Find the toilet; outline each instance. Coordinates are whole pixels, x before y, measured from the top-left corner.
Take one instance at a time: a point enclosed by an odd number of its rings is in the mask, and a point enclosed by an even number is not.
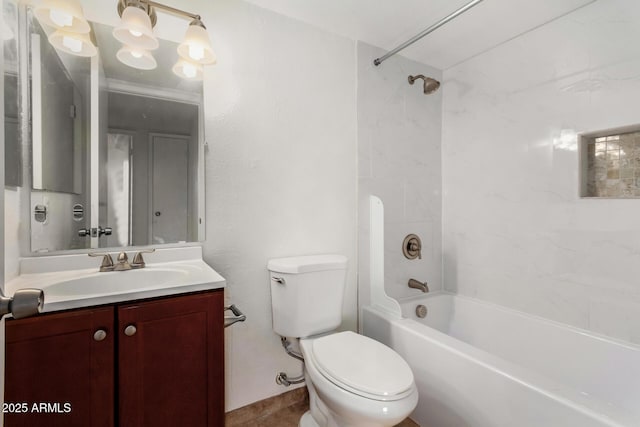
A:
[[[272,259],[267,263],[270,274],[273,323],[273,330],[282,337],[299,338],[300,349],[304,359],[305,381],[309,391],[310,409],[301,417],[299,427],[381,427],[394,426],[406,418],[417,405],[418,395],[411,369],[401,356],[390,348],[370,338],[351,332],[333,332],[342,322],[342,306],[346,280],[347,258],[340,255],[317,255]]]

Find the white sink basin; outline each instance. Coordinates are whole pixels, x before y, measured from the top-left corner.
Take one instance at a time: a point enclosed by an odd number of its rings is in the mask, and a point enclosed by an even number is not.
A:
[[[201,259],[188,259],[181,261],[147,263],[146,268],[109,272],[98,272],[97,266],[90,269],[64,270],[24,274],[8,282],[5,287],[6,294],[11,295],[18,289],[29,288],[43,289],[45,296],[44,311],[46,312],[98,305],[192,292],[222,288],[226,285],[226,280]]]
[[[185,268],[148,268],[118,272],[104,272],[51,284],[45,288],[45,294],[51,296],[73,296],[97,294],[126,293],[143,290],[161,288],[182,283],[189,278],[189,271]]]

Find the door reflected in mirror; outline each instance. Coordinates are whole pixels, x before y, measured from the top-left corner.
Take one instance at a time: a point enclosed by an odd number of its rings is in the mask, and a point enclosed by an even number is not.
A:
[[[107,178],[106,191],[101,192],[101,204],[106,210],[107,223],[112,229],[112,234],[106,238],[107,246],[133,246],[193,241],[197,239],[197,161],[198,139],[198,105],[134,95],[113,92],[108,95],[109,111],[106,162],[101,163],[101,168],[105,168],[104,174]]]

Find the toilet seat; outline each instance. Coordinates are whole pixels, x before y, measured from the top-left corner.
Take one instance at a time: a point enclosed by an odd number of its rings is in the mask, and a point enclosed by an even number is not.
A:
[[[413,392],[414,377],[410,368],[403,358],[390,348],[368,337],[348,331],[329,335],[312,340],[311,346],[311,362],[324,377],[337,386],[352,393],[369,399],[385,401],[398,400],[405,398]]]

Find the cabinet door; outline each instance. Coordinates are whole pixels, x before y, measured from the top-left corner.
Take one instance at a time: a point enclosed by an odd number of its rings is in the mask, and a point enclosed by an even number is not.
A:
[[[224,427],[224,380],[223,291],[203,293],[118,307],[119,349],[119,426],[124,427],[188,426],[193,427]]]
[[[5,400],[9,413],[5,413],[5,426],[52,427],[112,427],[114,423],[114,308],[102,308],[47,315],[26,319],[6,321],[6,365]],[[19,407],[14,404],[26,404],[27,413],[14,413]]]

